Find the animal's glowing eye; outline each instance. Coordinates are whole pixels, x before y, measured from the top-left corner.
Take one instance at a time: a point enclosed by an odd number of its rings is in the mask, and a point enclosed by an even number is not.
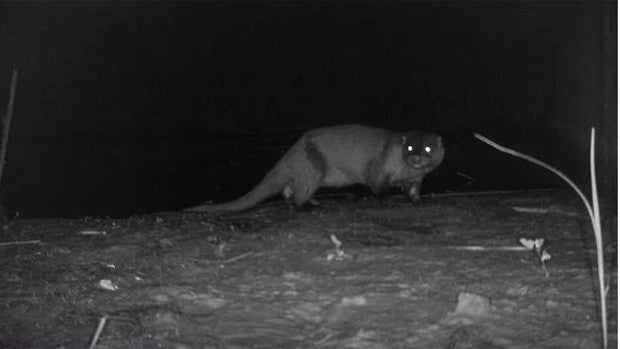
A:
[[[431,147],[427,146],[424,148],[424,149],[426,153],[430,153],[431,151]]]
[[[407,150],[408,152],[412,152],[413,150],[413,146],[412,145],[408,145],[407,148]]]

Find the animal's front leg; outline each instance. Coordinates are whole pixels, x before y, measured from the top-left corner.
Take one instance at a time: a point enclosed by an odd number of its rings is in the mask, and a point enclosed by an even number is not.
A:
[[[409,182],[407,186],[404,188],[409,199],[412,203],[417,203],[420,199],[420,191],[421,181],[417,180],[416,180]]]
[[[370,187],[373,193],[376,197],[381,205],[387,205],[391,204],[390,200],[391,198],[389,190],[388,180],[387,178],[383,178],[377,181]]]

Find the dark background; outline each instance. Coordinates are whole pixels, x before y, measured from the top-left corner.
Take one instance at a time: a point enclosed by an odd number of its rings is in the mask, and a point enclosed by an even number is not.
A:
[[[174,210],[208,200],[228,200],[250,189],[304,131],[317,127],[347,123],[361,123],[401,131],[423,128],[443,135],[448,152],[444,165],[427,179],[422,192],[441,192],[498,189],[569,188],[552,174],[522,160],[500,153],[472,138],[474,131],[561,168],[589,193],[588,164],[590,126],[597,127],[597,155],[600,192],[615,205],[617,201],[617,2],[501,2],[224,2],[111,3],[7,2],[0,3],[0,109],[4,115],[12,67],[20,73],[2,194],[8,215],[18,212],[23,217],[125,216],[149,211]]]

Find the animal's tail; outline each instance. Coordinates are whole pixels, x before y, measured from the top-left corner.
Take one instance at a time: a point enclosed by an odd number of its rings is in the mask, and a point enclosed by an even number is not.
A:
[[[185,212],[211,212],[234,211],[241,211],[250,208],[255,205],[273,195],[281,192],[284,186],[284,177],[282,172],[281,164],[277,163],[267,174],[253,189],[243,196],[235,200],[226,203],[218,204],[204,204],[184,209]]]

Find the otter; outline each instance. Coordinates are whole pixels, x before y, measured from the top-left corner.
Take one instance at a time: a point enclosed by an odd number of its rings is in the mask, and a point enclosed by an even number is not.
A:
[[[356,184],[367,185],[377,197],[384,197],[390,187],[398,187],[404,190],[412,202],[420,199],[420,185],[425,176],[441,164],[445,153],[441,137],[434,133],[420,131],[402,132],[392,132],[385,129],[358,125],[343,125],[316,129],[306,132],[283,156],[257,185],[245,195],[231,202],[216,204],[205,204],[185,209],[186,212],[216,212],[245,210],[278,193],[282,193],[286,201],[300,207],[306,203],[313,202],[312,197],[320,187],[339,187]]]

